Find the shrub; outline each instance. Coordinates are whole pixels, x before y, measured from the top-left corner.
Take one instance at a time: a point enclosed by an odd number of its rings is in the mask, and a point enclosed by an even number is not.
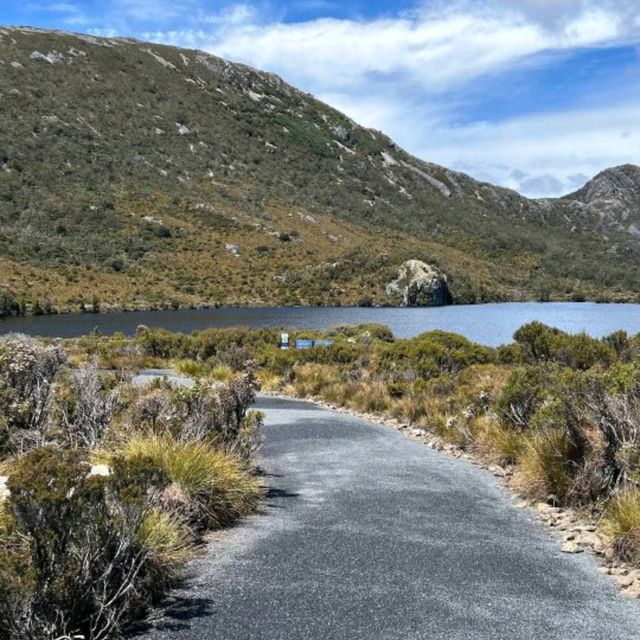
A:
[[[490,362],[494,358],[494,354],[491,349],[474,344],[464,337],[441,331],[436,331],[423,334],[413,339],[397,341],[391,344],[382,346],[380,350],[380,369],[389,372],[409,372],[416,377],[428,378],[447,374],[452,375],[473,364]]]
[[[115,637],[125,621],[145,604],[149,595],[141,586],[149,567],[148,555],[139,540],[139,532],[148,512],[154,490],[148,475],[140,476],[140,461],[134,468],[119,460],[109,477],[90,476],[85,454],[79,451],[44,448],[34,450],[17,463],[9,480],[10,496],[7,500],[15,542],[4,551],[0,605],[0,636],[50,639],[79,633],[89,640]],[[7,590],[18,589],[20,597],[6,597]]]
[[[553,350],[553,338],[561,333],[558,329],[551,328],[537,321],[523,325],[513,335],[515,342],[523,347],[525,355],[530,362],[550,361]]]
[[[539,365],[531,365],[514,369],[496,403],[496,410],[503,424],[521,431],[528,427],[532,417],[536,411],[548,397],[548,388],[552,371],[547,367]]]
[[[555,361],[575,370],[587,370],[598,364],[605,366],[610,365],[615,358],[615,351],[604,342],[591,337],[585,334],[570,335],[536,321],[523,326],[514,333],[514,340],[523,348],[525,357],[530,363]],[[613,339],[613,343],[617,342],[618,337]]]
[[[97,365],[95,361],[87,365],[70,371],[67,377],[66,382],[59,395],[57,408],[64,438],[73,446],[95,448],[99,443],[113,417],[116,407],[116,394],[105,388],[105,383],[99,374]]]
[[[394,342],[394,337],[392,331],[385,325],[377,323],[366,323],[358,325],[340,325],[335,327],[327,332],[327,337],[342,338],[354,338],[358,340],[362,340],[373,339],[385,342]]]
[[[4,416],[8,428],[17,447],[23,449],[42,444],[46,438],[42,431],[46,423],[53,394],[53,383],[65,359],[63,352],[56,346],[48,346],[36,340],[22,336],[13,335],[0,340],[0,415]]]

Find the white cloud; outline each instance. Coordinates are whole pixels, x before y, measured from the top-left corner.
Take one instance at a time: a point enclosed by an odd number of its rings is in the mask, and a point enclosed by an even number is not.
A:
[[[504,122],[475,124],[457,127],[442,127],[431,133],[430,145],[413,148],[415,153],[446,165],[521,191],[532,196],[547,196],[560,195],[576,189],[586,176],[591,176],[608,167],[625,163],[638,163],[640,159],[640,102],[622,107],[608,107],[516,118]]]

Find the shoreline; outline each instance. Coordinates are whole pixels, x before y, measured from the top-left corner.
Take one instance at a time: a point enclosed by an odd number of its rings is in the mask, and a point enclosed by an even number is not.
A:
[[[57,308],[50,313],[44,313],[19,315],[11,314],[4,316],[0,316],[0,325],[5,321],[14,321],[61,316],[74,318],[123,314],[198,311],[217,310],[262,309],[270,310],[285,309],[358,309],[381,310],[415,310],[469,307],[480,307],[492,305],[498,305],[503,306],[521,304],[537,304],[543,306],[556,304],[599,305],[640,305],[640,293],[637,300],[609,300],[597,299],[573,300],[565,298],[546,300],[541,300],[534,298],[526,298],[515,300],[498,300],[475,302],[456,302],[446,305],[405,306],[383,305],[298,305],[276,304],[240,304],[222,305],[205,303],[174,307],[169,304],[130,307],[112,306],[102,303],[99,311],[87,311],[83,312],[63,307]]]

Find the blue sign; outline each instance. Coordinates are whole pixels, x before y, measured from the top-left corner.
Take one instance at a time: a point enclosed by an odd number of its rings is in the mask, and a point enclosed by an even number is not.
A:
[[[327,347],[333,345],[335,341],[333,340],[328,340],[322,339],[324,340],[314,340],[314,346],[316,347],[320,346],[323,347]]]
[[[314,341],[312,340],[296,339],[295,344],[295,348],[298,349],[311,349],[314,345]]]

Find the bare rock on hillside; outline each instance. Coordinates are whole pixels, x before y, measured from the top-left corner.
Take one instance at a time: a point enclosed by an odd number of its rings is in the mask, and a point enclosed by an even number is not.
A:
[[[401,299],[401,305],[409,307],[432,306],[442,306],[452,303],[446,276],[437,268],[422,261],[413,259],[403,263],[398,272],[398,277],[387,284],[386,292],[392,299]]]

